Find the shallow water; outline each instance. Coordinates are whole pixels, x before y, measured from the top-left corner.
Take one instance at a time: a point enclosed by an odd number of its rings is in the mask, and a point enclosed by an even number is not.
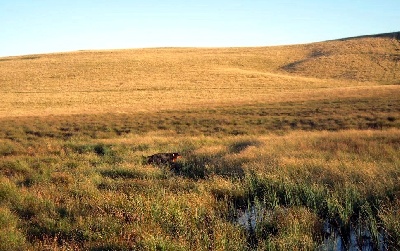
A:
[[[265,209],[256,209],[256,207],[255,206],[251,206],[251,207],[245,210],[238,210],[238,216],[236,220],[237,223],[242,226],[247,230],[250,231],[254,231],[256,228],[256,224],[262,220],[264,213]]]
[[[327,219],[324,223],[323,231],[324,235],[324,243],[321,245],[319,250],[335,250],[340,251],[345,250],[354,251],[358,251],[360,250],[365,251],[382,250],[380,251],[388,250],[387,238],[382,230],[378,234],[378,245],[374,246],[373,237],[369,229],[365,226],[355,224],[350,226],[350,232],[346,239],[348,239],[348,243],[345,242],[343,237],[340,233],[339,229],[331,225]]]
[[[371,251],[375,250],[384,251],[389,250],[387,243],[387,237],[383,231],[380,231],[378,235],[378,245],[374,246],[373,237],[369,229],[364,225],[359,224],[351,225],[349,235],[344,237],[340,233],[340,229],[330,224],[329,220],[325,220],[322,231],[324,238],[323,243],[319,246],[318,250],[341,251]],[[252,206],[244,210],[238,210],[237,214],[236,223],[245,228],[252,235],[255,231],[257,226],[257,222],[260,222],[264,219],[262,218],[272,214],[272,210],[268,210],[264,208]]]

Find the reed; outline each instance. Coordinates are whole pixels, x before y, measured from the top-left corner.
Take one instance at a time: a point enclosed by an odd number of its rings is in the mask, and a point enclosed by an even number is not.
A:
[[[138,135],[134,133],[118,136],[113,133],[99,139],[84,134],[67,139],[61,134],[38,133],[29,140],[30,131],[21,132],[16,128],[21,140],[10,139],[5,136],[2,140],[8,144],[7,149],[16,149],[4,151],[0,163],[1,181],[0,190],[0,204],[7,223],[2,229],[9,247],[28,247],[32,249],[54,248],[58,249],[67,248],[99,250],[104,249],[209,249],[225,249],[244,250],[249,248],[268,249],[314,249],[323,244],[323,222],[327,219],[345,234],[357,222],[364,222],[372,234],[374,242],[378,245],[381,231],[386,231],[390,247],[398,247],[397,238],[398,234],[396,213],[390,208],[396,208],[398,201],[399,158],[396,153],[400,148],[398,140],[400,134],[398,129],[382,130],[351,130],[335,132],[323,131],[296,131],[284,133],[230,136],[179,135],[170,131]],[[177,169],[150,166],[142,162],[142,158],[154,151],[179,151],[185,156],[178,162]],[[252,238],[246,230],[236,223],[237,211],[253,205],[264,212],[258,223]]]

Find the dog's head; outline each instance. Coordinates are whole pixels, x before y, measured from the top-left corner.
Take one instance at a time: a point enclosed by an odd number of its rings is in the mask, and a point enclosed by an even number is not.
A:
[[[172,153],[172,161],[174,162],[178,159],[183,157],[178,153]]]

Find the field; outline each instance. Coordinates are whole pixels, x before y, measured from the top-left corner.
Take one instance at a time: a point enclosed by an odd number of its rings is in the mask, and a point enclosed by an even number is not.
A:
[[[0,221],[0,250],[330,250],[368,247],[377,250],[400,250],[400,104],[400,42],[396,33],[299,45],[251,48],[167,48],[103,51],[88,51],[0,58]],[[179,152],[183,157],[173,167],[147,165],[144,157],[158,152]]]

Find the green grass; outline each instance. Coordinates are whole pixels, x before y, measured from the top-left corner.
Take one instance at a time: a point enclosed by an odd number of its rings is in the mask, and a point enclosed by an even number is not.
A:
[[[0,250],[24,250],[26,247],[26,240],[24,234],[18,229],[19,219],[6,207],[0,207],[0,225],[2,226],[0,230]]]
[[[142,250],[238,250],[259,249],[280,250],[284,249],[309,250],[318,248],[323,242],[323,222],[327,219],[344,233],[348,233],[351,224],[362,222],[368,226],[377,244],[379,231],[386,231],[391,249],[399,248],[399,219],[396,212],[400,194],[398,184],[400,176],[400,134],[397,123],[397,108],[391,106],[383,111],[373,110],[371,117],[396,117],[384,122],[382,128],[368,127],[367,120],[361,116],[354,122],[348,121],[345,112],[335,111],[338,117],[350,130],[341,130],[325,122],[323,112],[307,116],[321,126],[293,129],[289,123],[283,127],[274,125],[275,115],[282,121],[291,117],[303,118],[316,107],[311,103],[291,107],[289,103],[280,110],[269,109],[268,105],[228,108],[221,110],[179,113],[160,113],[153,115],[112,115],[36,118],[1,121],[0,196],[0,212],[2,249],[21,249]],[[248,232],[234,221],[238,210],[253,205],[266,209],[253,234]],[[165,167],[159,168],[144,164],[143,157],[153,153],[178,151],[185,157],[172,169]],[[263,117],[268,121],[259,125],[252,123]],[[241,128],[241,133],[232,133],[233,128]],[[349,110],[345,101],[338,106]],[[223,129],[214,133],[215,125]],[[157,123],[163,123],[164,128],[159,129]],[[320,111],[329,108],[319,105]],[[264,130],[270,120],[272,126]],[[223,114],[232,118],[228,121]]]
[[[61,138],[66,139],[87,137],[92,138],[105,138],[116,137],[131,134],[142,134],[154,131],[172,131],[178,134],[187,135],[255,135],[272,131],[309,130],[328,130],[333,131],[349,129],[383,129],[400,127],[400,99],[395,95],[388,94],[381,97],[361,98],[329,99],[316,101],[273,103],[263,103],[248,105],[228,106],[216,109],[197,109],[182,111],[163,111],[152,113],[80,115],[72,116],[29,117],[9,119],[5,118],[1,119],[0,135],[2,139],[8,139],[18,141],[31,140],[34,145],[37,138]],[[0,148],[0,153],[7,155],[20,151],[17,144],[11,145],[4,141]],[[144,145],[136,147],[147,147]],[[81,151],[85,150],[83,145]]]

